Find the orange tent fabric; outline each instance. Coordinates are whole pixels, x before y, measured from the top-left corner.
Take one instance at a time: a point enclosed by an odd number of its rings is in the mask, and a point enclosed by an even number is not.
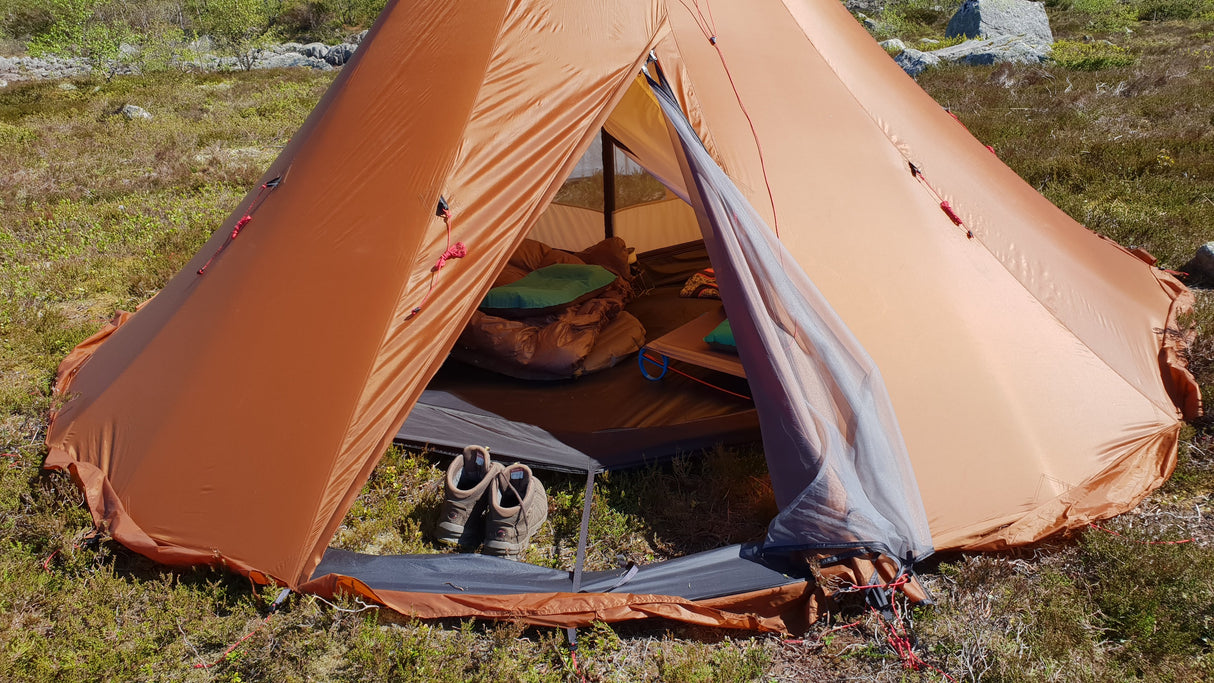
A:
[[[595,134],[606,124],[625,145],[655,109],[623,102],[652,50],[707,150],[743,192],[881,368],[906,442],[936,549],[990,549],[1022,544],[1130,509],[1173,469],[1181,418],[1200,410],[1199,393],[1179,358],[1175,316],[1191,304],[1191,295],[1172,277],[1077,224],[1023,182],[905,76],[836,0],[573,2],[565,0],[484,0],[473,11],[453,0],[391,1],[354,59],[264,177],[280,184],[252,192],[189,265],[144,307],[85,342],[63,362],[56,390],[68,399],[51,422],[47,467],[69,469],[81,484],[94,516],[120,543],[168,564],[218,563],[293,587],[307,585],[341,519],[510,253],[528,233]],[[642,164],[670,171],[678,162],[665,130],[633,148]],[[466,243],[469,255],[432,270],[451,239]],[[450,232],[433,210],[442,195],[452,206]],[[236,240],[228,237],[260,196]],[[493,613],[486,602],[463,613]]]

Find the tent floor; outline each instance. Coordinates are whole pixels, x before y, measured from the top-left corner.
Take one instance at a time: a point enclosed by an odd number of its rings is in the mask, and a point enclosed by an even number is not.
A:
[[[753,403],[671,372],[658,382],[643,378],[633,355],[612,368],[572,380],[536,381],[515,379],[449,360],[439,371],[396,438],[400,442],[445,451],[461,449],[464,444],[483,442],[496,453],[555,468],[571,470],[608,469],[633,466],[721,443],[736,443],[759,440],[758,422]],[[687,274],[707,265],[706,259],[684,250],[673,266],[662,267],[671,258],[644,263],[640,282],[653,283],[626,308],[645,325],[647,339],[655,339],[720,305],[720,301],[680,298],[678,294]],[[750,395],[746,380],[680,363],[676,369],[732,392]],[[579,462],[579,453],[590,458]],[[556,443],[537,444],[537,439]]]

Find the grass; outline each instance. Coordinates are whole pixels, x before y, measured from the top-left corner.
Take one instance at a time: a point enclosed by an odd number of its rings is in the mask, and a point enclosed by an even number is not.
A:
[[[0,680],[453,680],[604,681],[940,680],[938,673],[906,671],[886,646],[880,621],[855,604],[845,604],[799,641],[716,631],[654,621],[581,629],[577,672],[558,632],[509,624],[408,621],[349,602],[334,605],[297,595],[264,624],[274,594],[224,572],[161,568],[105,539],[95,539],[78,492],[63,475],[40,473],[51,377],[61,357],[120,308],[129,309],[155,292],[196,250],[251,186],[332,79],[331,73],[254,72],[234,74],[163,74],[96,82],[14,84],[0,91],[0,453],[0,626]],[[953,67],[927,71],[919,82],[1022,176],[1075,218],[1127,245],[1146,247],[1173,269],[1185,264],[1214,222],[1214,28],[1199,10],[1184,19],[1134,2],[1075,0],[1049,7],[1056,34],[1080,47],[1108,39],[1135,59],[1094,68],[1063,58],[1039,66]],[[922,658],[962,681],[1193,681],[1214,679],[1214,562],[1211,493],[1214,489],[1214,421],[1202,420],[1186,427],[1177,474],[1137,510],[1095,529],[1014,553],[939,557],[921,573],[939,606],[910,613]],[[760,452],[751,448],[686,457],[665,467],[603,476],[596,491],[588,567],[599,570],[759,538],[774,507]],[[334,544],[366,552],[440,552],[425,535],[437,510],[441,461],[393,448],[347,515]],[[552,516],[526,559],[552,568],[571,566],[582,503],[582,477],[546,476]],[[1214,296],[1204,290],[1190,323],[1199,333],[1189,351],[1191,367],[1205,390],[1214,387]],[[900,15],[926,28],[901,38],[940,36],[941,20],[907,4]],[[152,111],[151,121],[127,121],[113,114],[128,101]],[[574,201],[596,202],[593,188],[570,188]],[[253,635],[225,658],[226,648],[251,631]]]

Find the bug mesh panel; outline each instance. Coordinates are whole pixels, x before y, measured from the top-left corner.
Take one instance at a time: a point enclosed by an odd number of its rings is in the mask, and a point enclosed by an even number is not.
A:
[[[819,549],[863,548],[884,553],[899,560],[920,559],[931,553],[932,545],[924,508],[888,393],[877,367],[800,266],[725,173],[708,154],[672,94],[663,85],[651,84],[673,131],[681,144],[687,185],[692,193],[724,302],[759,413],[764,446],[779,512],[770,524],[764,545],[766,554]]]

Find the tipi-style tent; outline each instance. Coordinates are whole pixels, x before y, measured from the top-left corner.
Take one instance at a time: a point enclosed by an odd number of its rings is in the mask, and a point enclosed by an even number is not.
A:
[[[836,0],[574,2],[569,0],[391,1],[359,51],[250,196],[189,265],[134,315],[122,315],[65,359],[56,388],[69,398],[52,421],[46,467],[68,469],[80,484],[96,520],[126,546],[168,565],[219,563],[257,579],[327,594],[345,590],[421,617],[481,615],[563,626],[657,615],[722,626],[781,629],[813,592],[794,560],[815,557],[853,581],[890,580],[934,549],[991,549],[1027,543],[1128,509],[1171,474],[1182,417],[1199,411],[1199,395],[1180,358],[1174,318],[1191,300],[1185,287],[1144,259],[1080,227],[1023,182],[902,73]],[[713,551],[635,570],[578,575],[473,555],[377,558],[326,550],[347,509],[410,413],[509,255],[533,229],[577,248],[577,224],[549,202],[602,129],[690,206],[657,208],[619,223],[646,251],[703,236],[739,346],[780,510],[764,543]],[[614,429],[589,428],[577,439],[439,397],[424,403],[436,411],[463,409],[470,435],[449,434],[450,445],[481,442],[472,430],[491,423],[569,447],[564,466],[593,472],[628,460],[612,460]],[[655,438],[669,448],[697,430],[675,426]],[[466,257],[438,260],[455,241],[466,245]],[[441,197],[451,206],[450,222],[435,215]]]

